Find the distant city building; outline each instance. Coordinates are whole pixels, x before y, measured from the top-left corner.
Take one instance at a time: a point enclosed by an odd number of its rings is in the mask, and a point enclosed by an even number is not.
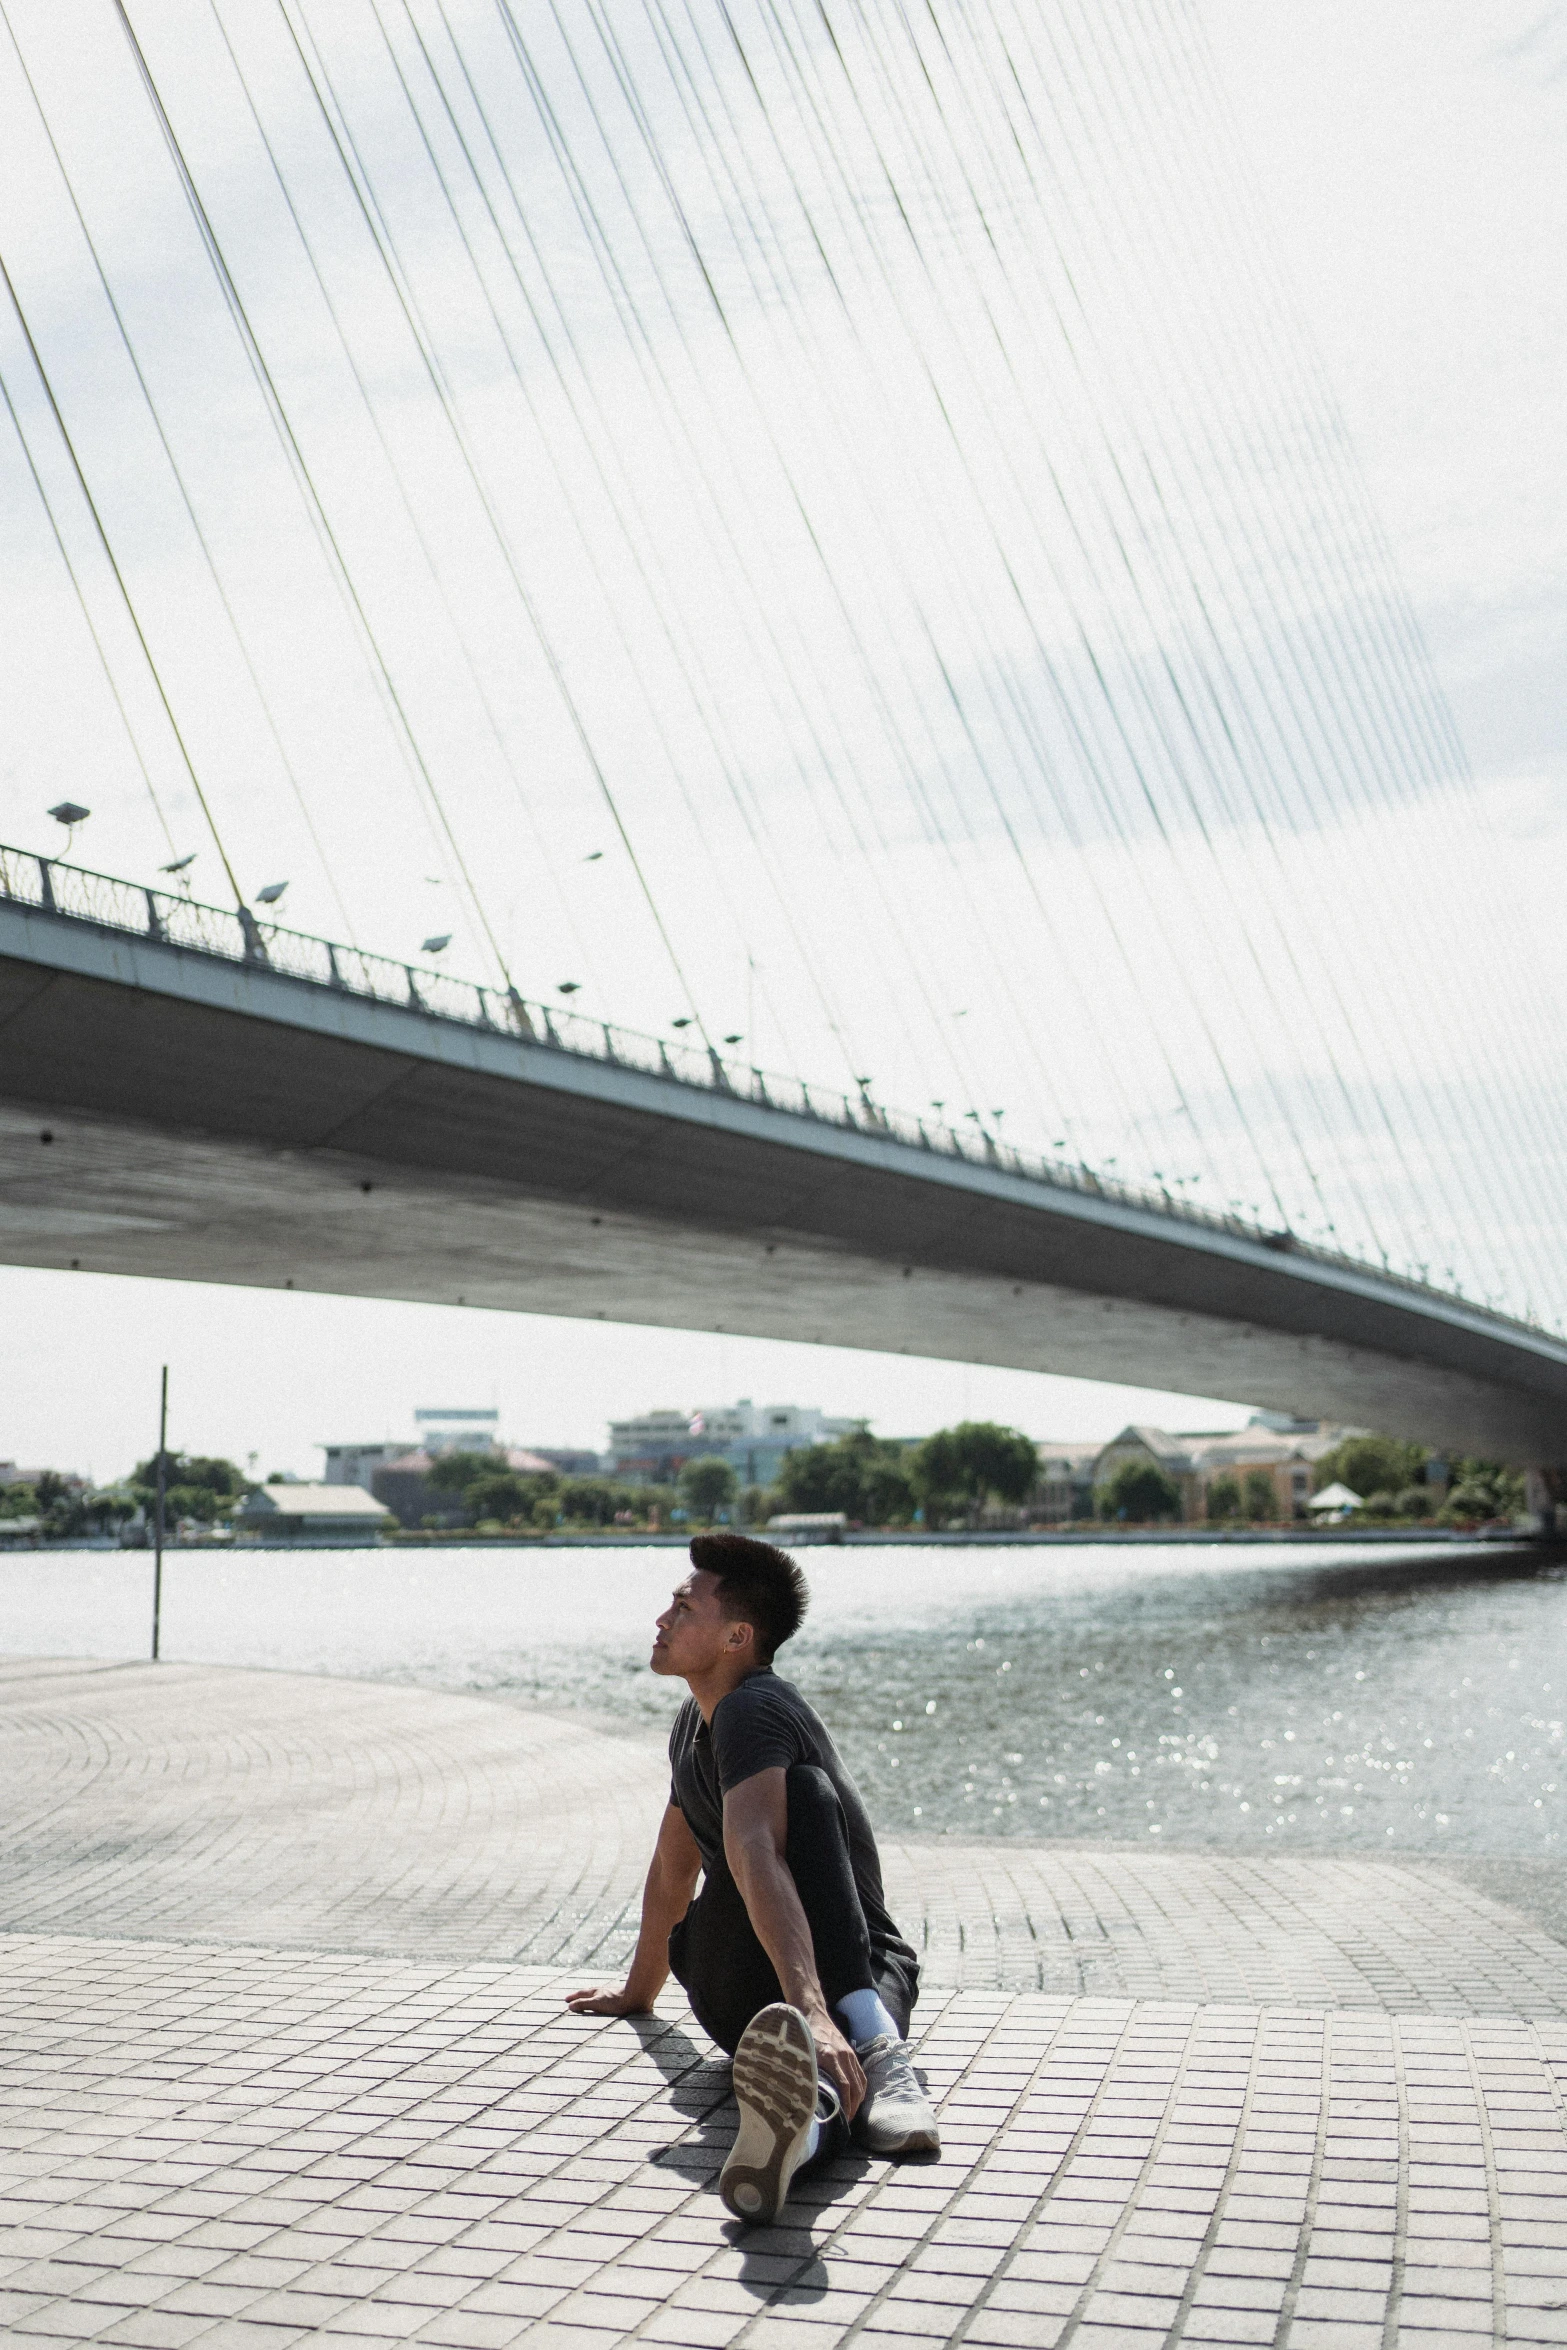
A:
[[[680,1466],[700,1448],[693,1444],[690,1413],[671,1409],[657,1409],[608,1425],[610,1471],[619,1478],[647,1482],[667,1482],[675,1476]]]
[[[374,1468],[369,1482],[372,1493],[392,1511],[403,1527],[418,1527],[430,1521],[458,1526],[467,1517],[460,1497],[430,1483],[437,1456],[424,1449],[390,1448],[393,1456]],[[577,1474],[575,1469],[561,1464],[581,1460],[591,1465],[586,1473],[596,1473],[599,1456],[590,1452],[554,1453],[531,1448],[462,1446],[462,1450],[486,1450],[492,1453],[494,1471],[527,1476]]]
[[[233,1521],[237,1533],[271,1540],[358,1543],[374,1538],[393,1524],[392,1512],[369,1492],[351,1486],[276,1482],[248,1493]]]
[[[563,1477],[593,1476],[601,1474],[605,1465],[602,1455],[590,1449],[541,1446],[527,1448],[529,1458],[541,1462]],[[510,1465],[517,1466],[519,1456],[514,1451],[509,1457]]]
[[[428,1517],[457,1513],[453,1498],[431,1487],[428,1476],[434,1464],[432,1456],[425,1450],[401,1448],[388,1460],[371,1471],[370,1489],[375,1498],[392,1512],[403,1528],[416,1528]]]
[[[40,1479],[47,1475],[57,1476],[62,1487],[73,1496],[90,1491],[92,1481],[76,1472],[53,1471],[41,1466],[32,1467],[20,1465],[13,1461],[0,1461],[0,1490],[18,1485],[35,1487]]]
[[[470,1408],[419,1408],[414,1414],[420,1445],[433,1456],[452,1451],[485,1451],[498,1449],[499,1412],[494,1409]]]
[[[671,1482],[688,1459],[719,1456],[733,1467],[742,1484],[764,1486],[773,1482],[787,1453],[864,1429],[865,1420],[827,1417],[819,1408],[785,1404],[755,1405],[749,1398],[730,1405],[709,1405],[690,1412],[659,1408],[609,1425],[609,1460],[613,1475],[638,1482]]]
[[[325,1483],[334,1486],[356,1486],[370,1488],[375,1470],[409,1451],[408,1444],[387,1440],[382,1442],[351,1444],[328,1444],[321,1447],[325,1456]]]
[[[1094,1508],[1093,1491],[1096,1465],[1103,1448],[1099,1442],[1041,1440],[1036,1447],[1039,1463],[1038,1483],[1029,1510],[1030,1517],[1048,1524],[1063,1523],[1092,1516]]]
[[[456,1497],[430,1485],[429,1477],[436,1460],[456,1450],[490,1455],[495,1469],[523,1475],[592,1476],[604,1466],[598,1453],[585,1448],[506,1446],[498,1435],[499,1413],[493,1409],[465,1408],[418,1409],[413,1416],[420,1434],[414,1444],[394,1439],[322,1445],[327,1486],[366,1488],[406,1526],[418,1526],[432,1518],[460,1524],[464,1514]]]
[[[1364,1434],[1365,1430],[1295,1419],[1282,1414],[1256,1413],[1242,1430],[1171,1433],[1149,1425],[1130,1425],[1098,1451],[1089,1485],[1103,1485],[1125,1461],[1152,1460],[1174,1480],[1181,1491],[1183,1520],[1194,1523],[1207,1520],[1209,1489],[1219,1477],[1232,1477],[1243,1490],[1249,1472],[1266,1473],[1273,1489],[1275,1518],[1285,1522],[1305,1515],[1313,1488],[1316,1464],[1346,1438]]]

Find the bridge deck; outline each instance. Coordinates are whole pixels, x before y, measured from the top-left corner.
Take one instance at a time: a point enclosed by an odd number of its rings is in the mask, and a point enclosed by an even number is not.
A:
[[[753,1334],[1065,1372],[1269,1404],[1533,1464],[1567,1459],[1567,1343],[1410,1283],[1266,1242],[1264,1237],[819,1118],[243,963],[0,900],[0,1250],[14,1263],[391,1297]]]

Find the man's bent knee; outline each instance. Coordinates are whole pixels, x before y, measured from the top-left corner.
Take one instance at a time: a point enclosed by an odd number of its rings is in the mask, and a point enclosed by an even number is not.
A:
[[[842,1806],[836,1789],[828,1773],[818,1765],[803,1763],[790,1766],[785,1773],[786,1799],[790,1826],[834,1822],[842,1829],[844,1825]]]

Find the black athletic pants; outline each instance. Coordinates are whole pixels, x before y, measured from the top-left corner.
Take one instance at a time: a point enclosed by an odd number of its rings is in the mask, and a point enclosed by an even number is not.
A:
[[[812,1936],[818,1974],[829,2007],[851,1990],[875,1988],[905,2037],[917,1986],[895,1961],[875,1958],[854,1875],[842,1807],[829,1775],[817,1765],[800,1764],[786,1771],[788,1818],[786,1857]],[[702,1889],[670,1936],[669,1962],[705,2032],[732,2055],[746,2026],[761,2009],[784,1998],[773,1965],[756,1934],[737,1886],[721,1856],[705,1871]]]

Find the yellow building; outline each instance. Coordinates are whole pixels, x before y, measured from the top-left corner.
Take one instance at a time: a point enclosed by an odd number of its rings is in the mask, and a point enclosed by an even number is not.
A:
[[[1286,1524],[1305,1517],[1316,1479],[1316,1464],[1345,1438],[1365,1431],[1321,1423],[1286,1420],[1283,1415],[1258,1413],[1244,1429],[1232,1432],[1169,1432],[1150,1425],[1129,1425],[1100,1450],[1093,1467],[1093,1485],[1102,1487],[1125,1461],[1152,1461],[1174,1480],[1181,1492],[1183,1522],[1206,1523],[1210,1488],[1220,1477],[1234,1478],[1245,1504],[1248,1474],[1259,1471],[1269,1478],[1273,1494],[1272,1520]]]

